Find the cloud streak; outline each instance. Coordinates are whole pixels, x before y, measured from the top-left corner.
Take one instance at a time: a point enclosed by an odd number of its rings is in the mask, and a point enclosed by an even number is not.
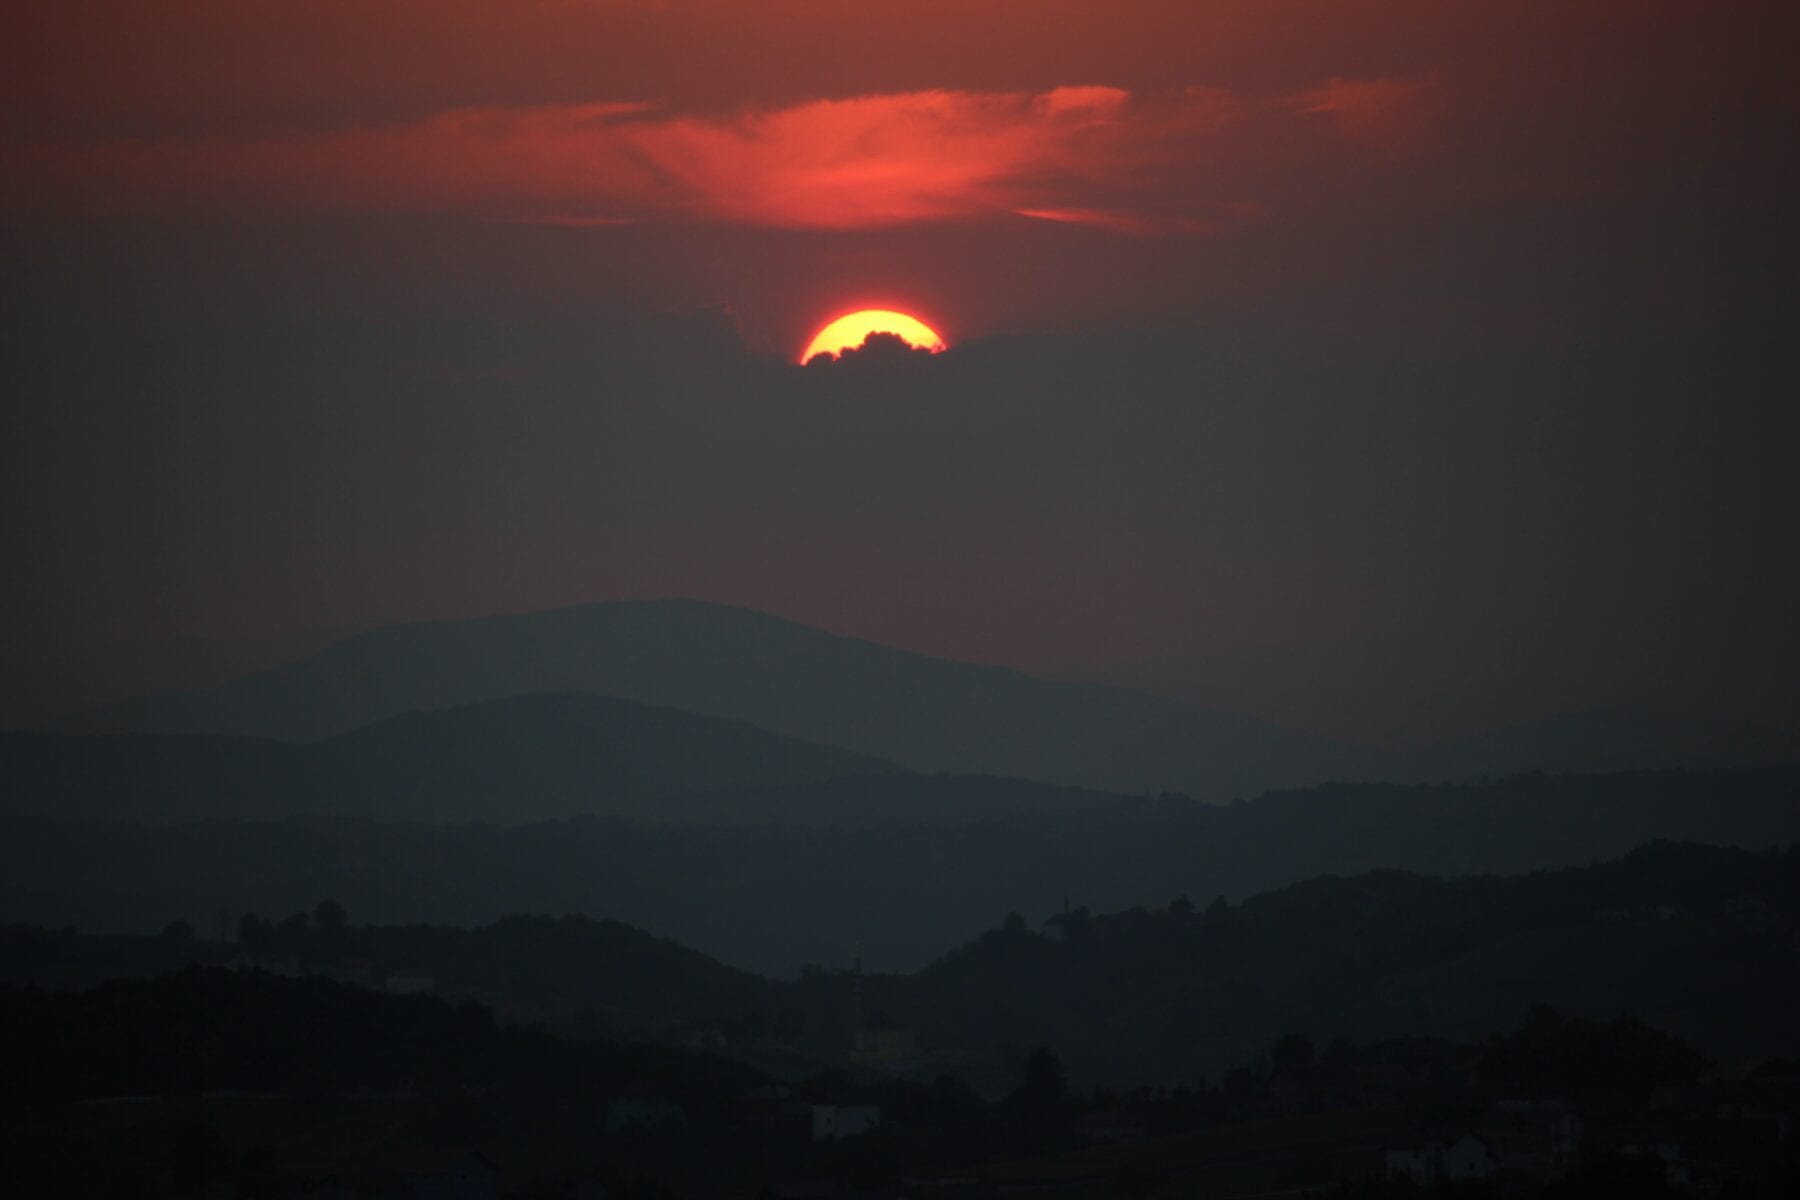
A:
[[[1415,148],[1433,136],[1441,102],[1442,82],[1435,77],[1420,79],[1371,79],[1331,78],[1303,92],[1292,101],[1300,114],[1327,118],[1342,137],[1352,143],[1387,152],[1396,152]]]
[[[671,114],[643,101],[458,109],[415,122],[302,136],[188,140],[124,140],[87,146],[36,146],[23,151],[41,191],[101,207],[441,212],[539,224],[605,226],[647,221],[723,223],[766,228],[853,230],[1017,216],[1126,234],[1219,233],[1258,209],[1253,198],[1168,186],[1170,178],[1228,160],[1246,124],[1271,120],[1305,123],[1329,114],[1351,143],[1399,121],[1417,93],[1401,82],[1332,80],[1303,102],[1251,103],[1218,89],[1191,88],[1150,97],[1092,84],[1031,93],[925,90],[815,101],[715,115]]]

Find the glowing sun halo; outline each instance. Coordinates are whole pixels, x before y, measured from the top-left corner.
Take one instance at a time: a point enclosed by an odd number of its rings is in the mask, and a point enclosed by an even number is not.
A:
[[[844,350],[858,348],[870,334],[883,333],[895,335],[913,347],[938,352],[946,349],[946,344],[937,332],[915,317],[893,310],[867,309],[841,316],[827,324],[811,341],[799,360],[804,363],[821,354],[839,355]]]

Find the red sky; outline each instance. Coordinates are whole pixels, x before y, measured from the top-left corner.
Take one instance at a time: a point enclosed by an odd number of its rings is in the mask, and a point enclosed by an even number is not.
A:
[[[927,0],[905,5],[766,0],[276,0],[272,3],[32,1],[14,5],[0,69],[13,206],[29,213],[397,213],[618,231],[632,225],[834,231],[982,225],[1003,242],[1024,222],[1170,242],[1169,254],[1254,305],[1289,284],[1340,287],[1362,240],[1404,221],[1440,229],[1515,222],[1549,239],[1593,236],[1569,221],[1597,220],[1616,237],[1653,237],[1676,210],[1703,222],[1789,171],[1762,150],[1800,112],[1789,62],[1792,5],[1659,0],[1537,0],[1452,4],[1407,0]],[[1079,273],[1052,303],[1008,293],[969,301],[988,281],[925,281],[970,329],[1221,301],[1220,288],[1184,282],[1163,271]],[[737,286],[728,263],[709,297],[675,286],[673,300],[732,302],[766,335],[790,341],[816,301]],[[888,262],[847,286],[880,290],[905,271]],[[1555,315],[1515,311],[1479,320],[1533,323]],[[795,252],[795,276],[815,274],[812,248]],[[1242,257],[1305,260],[1246,272]],[[1648,280],[1625,286],[1636,305]],[[992,273],[1014,269],[1000,249]]]
[[[7,366],[4,550],[15,564],[0,633],[24,691],[0,698],[0,720],[128,684],[80,646],[285,636],[292,630],[678,592],[743,603],[930,651],[1026,664],[1349,645],[1420,693],[1454,691],[1490,667],[1483,639],[1556,648],[1560,684],[1520,656],[1513,713],[1631,693],[1669,642],[1690,639],[1676,695],[1719,662],[1751,663],[1770,631],[1734,611],[1780,612],[1792,589],[1760,537],[1789,495],[1768,457],[1786,427],[1773,405],[1795,290],[1800,6],[1779,0],[630,0],[11,0],[0,28],[0,296],[18,347]],[[795,354],[825,318],[856,304],[912,310],[977,356],[936,368],[965,392],[839,428],[831,405],[784,407],[789,379],[758,373]],[[1772,670],[1758,703],[1800,713]],[[1089,339],[1054,371],[1039,360],[1074,335]],[[1748,672],[1734,665],[1707,685],[1714,697]],[[743,395],[769,424],[738,426]],[[1732,391],[1696,362],[1738,371]]]

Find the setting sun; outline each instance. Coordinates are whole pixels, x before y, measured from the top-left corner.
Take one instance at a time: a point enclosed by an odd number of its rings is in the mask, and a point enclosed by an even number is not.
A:
[[[936,353],[946,349],[947,345],[937,332],[917,318],[892,310],[869,309],[858,311],[836,318],[825,326],[809,343],[800,360],[803,364],[822,354],[838,355],[845,350],[859,347],[869,335],[877,333],[893,334],[911,346]]]

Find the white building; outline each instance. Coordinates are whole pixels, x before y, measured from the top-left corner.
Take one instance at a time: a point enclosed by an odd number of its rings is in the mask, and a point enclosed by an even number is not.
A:
[[[880,1109],[875,1106],[812,1105],[812,1137],[815,1142],[835,1140],[868,1132],[880,1125]]]
[[[1417,1146],[1389,1149],[1385,1157],[1386,1170],[1391,1175],[1404,1175],[1421,1184],[1428,1184],[1440,1180],[1466,1180],[1483,1178],[1495,1170],[1495,1159],[1487,1144],[1473,1134],[1465,1134],[1450,1143],[1432,1142]]]

